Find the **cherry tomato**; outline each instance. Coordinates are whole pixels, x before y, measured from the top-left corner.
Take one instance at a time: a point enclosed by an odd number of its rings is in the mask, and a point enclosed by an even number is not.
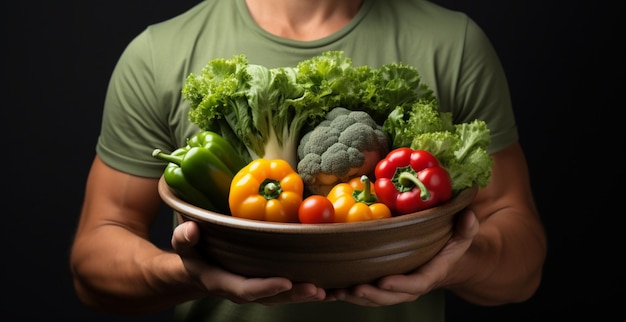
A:
[[[311,195],[303,200],[299,207],[298,214],[300,222],[305,224],[326,223],[330,223],[334,222],[335,211],[333,205],[329,199],[321,195]]]

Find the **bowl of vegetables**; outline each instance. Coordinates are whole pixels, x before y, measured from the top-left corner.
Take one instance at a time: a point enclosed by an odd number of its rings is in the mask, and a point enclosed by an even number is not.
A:
[[[441,250],[452,235],[456,214],[470,204],[478,190],[488,184],[492,162],[488,152],[489,130],[483,120],[453,125],[451,113],[439,111],[435,94],[421,80],[415,67],[391,62],[378,68],[354,65],[342,52],[330,51],[300,62],[295,66],[273,68],[249,63],[244,55],[213,59],[197,74],[191,73],[186,79],[181,93],[190,106],[188,119],[204,131],[187,141],[187,146],[167,154],[155,148],[153,156],[170,162],[159,182],[158,190],[165,203],[173,209],[180,221],[196,221],[201,228],[202,239],[197,247],[211,262],[247,277],[285,277],[295,282],[310,282],[325,288],[342,288],[362,283],[370,283],[383,276],[407,273],[421,266]],[[443,182],[437,173],[444,167],[449,185],[441,200],[421,195],[399,198],[393,185],[409,180],[418,170],[416,160],[428,160],[430,170],[419,181]],[[314,196],[332,203],[334,220],[316,222],[327,216],[304,220],[301,209]],[[428,151],[432,158],[405,159],[401,163],[392,153]],[[268,214],[264,199],[280,199],[280,205],[291,209]],[[363,212],[380,202],[390,209],[367,217]],[[308,209],[311,218],[329,208],[325,207]],[[349,207],[342,201],[357,195],[360,201]],[[409,183],[407,195],[418,190],[423,194],[425,185],[416,190]],[[413,174],[396,175],[398,169],[414,170]],[[278,169],[287,169],[291,167],[276,177],[268,175]],[[362,189],[352,185],[356,178],[364,185]],[[282,194],[287,186],[291,196],[282,198]]]
[[[180,221],[192,220],[198,223],[202,233],[202,239],[198,246],[200,251],[213,262],[232,272],[249,277],[285,277],[295,282],[310,282],[325,288],[341,288],[363,283],[370,283],[383,276],[410,272],[432,258],[444,245],[452,235],[456,214],[469,204],[476,194],[477,188],[466,189],[445,203],[425,210],[384,219],[355,222],[310,224],[263,221],[236,217],[207,210],[180,199],[162,177],[159,182],[159,192],[164,202],[174,210]]]

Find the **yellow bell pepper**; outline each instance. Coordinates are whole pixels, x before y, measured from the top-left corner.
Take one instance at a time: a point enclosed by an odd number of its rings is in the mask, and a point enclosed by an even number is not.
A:
[[[335,209],[335,222],[351,222],[364,221],[387,218],[391,217],[391,212],[388,206],[377,201],[374,189],[374,184],[366,176],[356,177],[344,183],[340,183],[334,186],[326,197],[332,202]]]
[[[265,221],[284,222],[298,222],[298,209],[303,199],[304,182],[296,171],[285,160],[277,159],[272,160],[262,159],[257,159],[252,161],[235,174],[231,183],[229,197],[229,205],[232,216]]]

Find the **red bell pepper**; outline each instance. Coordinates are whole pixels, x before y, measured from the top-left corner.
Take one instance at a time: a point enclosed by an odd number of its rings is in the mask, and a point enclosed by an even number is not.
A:
[[[379,161],[375,169],[375,188],[378,199],[389,207],[394,214],[398,215],[410,213],[433,207],[451,198],[452,194],[451,178],[446,169],[442,167],[436,157],[426,150],[416,150],[406,147],[402,147],[390,151],[385,158]]]

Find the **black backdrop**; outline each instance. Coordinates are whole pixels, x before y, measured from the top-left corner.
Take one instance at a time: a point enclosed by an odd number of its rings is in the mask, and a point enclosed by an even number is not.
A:
[[[624,54],[623,22],[618,24],[618,1],[572,1],[557,5],[550,1],[474,1],[440,0],[435,2],[467,12],[484,28],[500,55],[509,78],[523,145],[526,150],[536,197],[548,232],[549,252],[543,283],[534,298],[524,303],[493,308],[478,308],[451,297],[448,311],[449,321],[529,321],[540,318],[591,318],[598,322],[617,310],[624,288],[618,220],[624,213],[617,193],[623,192],[625,136],[618,115],[623,108]],[[93,0],[89,1],[2,2],[3,121],[5,185],[2,193],[5,219],[1,228],[2,268],[4,298],[0,303],[1,312],[32,320],[91,321],[168,321],[172,312],[140,317],[121,317],[91,312],[80,305],[73,291],[68,264],[68,252],[79,212],[85,178],[93,155],[101,114],[101,108],[108,78],[117,58],[127,43],[148,24],[168,18],[194,5],[198,0]],[[159,245],[168,245],[169,216],[165,215],[155,229],[154,240]]]

